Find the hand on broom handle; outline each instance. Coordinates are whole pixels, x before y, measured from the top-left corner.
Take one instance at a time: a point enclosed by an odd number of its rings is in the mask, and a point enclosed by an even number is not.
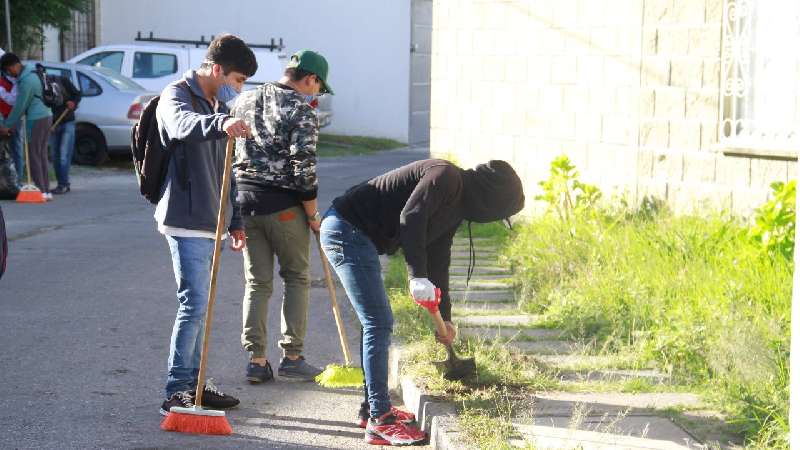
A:
[[[202,394],[204,389],[207,360],[208,348],[216,291],[217,277],[220,261],[221,240],[224,232],[225,214],[230,186],[231,168],[235,138],[228,138],[226,149],[224,170],[221,189],[213,255],[209,293],[208,294],[208,302],[205,320],[205,326],[195,399],[195,407],[202,408]]]
[[[50,130],[51,134],[71,110],[67,107],[61,114],[55,122],[51,125]]]
[[[343,322],[341,318],[336,297],[335,289],[330,269],[321,244],[319,232],[314,232],[318,250],[320,257],[332,306],[332,307],[343,352],[346,366],[351,366],[352,361],[345,330]]]

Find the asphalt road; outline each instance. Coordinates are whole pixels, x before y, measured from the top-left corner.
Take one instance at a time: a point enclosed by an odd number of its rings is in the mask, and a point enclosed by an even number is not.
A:
[[[226,249],[223,256],[209,359],[209,374],[223,390],[241,398],[241,405],[227,414],[235,433],[229,437],[198,436],[160,431],[158,409],[162,400],[170,335],[176,309],[175,284],[167,244],[154,225],[153,208],[139,196],[132,173],[126,171],[77,169],[71,193],[43,206],[1,202],[11,242],[8,269],[0,284],[0,448],[72,449],[169,448],[247,449],[252,448],[376,448],[363,443],[363,432],[352,424],[362,397],[359,390],[328,390],[311,383],[281,381],[252,386],[243,379],[246,356],[240,345],[241,304],[244,288],[241,255]],[[371,156],[323,159],[319,165],[321,211],[327,208],[333,198],[357,182],[428,155],[427,148],[385,152]],[[343,361],[327,293],[323,282],[315,281],[312,290],[305,354],[310,363],[320,366]],[[269,359],[276,368],[280,355],[278,346],[282,287],[278,274],[269,314]],[[337,295],[349,319],[348,335],[354,355],[358,355],[357,328],[342,289]],[[312,279],[320,280],[323,276],[317,252],[312,250]]]

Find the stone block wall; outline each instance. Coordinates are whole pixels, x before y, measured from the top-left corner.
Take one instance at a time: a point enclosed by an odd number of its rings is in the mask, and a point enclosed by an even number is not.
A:
[[[538,193],[538,182],[547,177],[550,160],[563,152],[573,160],[585,181],[599,185],[606,196],[621,195],[633,201],[652,194],[666,200],[675,211],[686,212],[708,209],[731,209],[744,215],[767,199],[771,181],[785,181],[796,172],[796,162],[725,156],[717,140],[720,117],[720,66],[723,0],[434,0],[431,126],[431,149],[433,156],[448,158],[467,167],[493,158],[511,161],[523,177],[529,199]],[[531,201],[526,210],[530,214],[542,208]]]

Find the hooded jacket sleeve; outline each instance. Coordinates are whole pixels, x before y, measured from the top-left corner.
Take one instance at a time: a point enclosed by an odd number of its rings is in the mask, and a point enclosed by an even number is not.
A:
[[[441,302],[439,307],[443,320],[447,321],[451,321],[451,301],[449,293],[449,270],[451,259],[451,249],[453,238],[458,227],[456,227],[446,233],[427,247],[427,253],[429,279],[435,286],[441,290]]]
[[[231,232],[245,229],[242,218],[240,206],[237,201],[237,184],[234,176],[232,174],[231,179],[231,186],[229,194],[229,207],[232,208],[232,216],[228,231]]]
[[[60,80],[61,83],[68,95],[68,100],[76,103],[77,104],[81,102],[82,96],[82,92],[78,89],[75,86],[68,77],[61,77]]]
[[[428,168],[409,197],[400,215],[399,239],[408,267],[409,275],[413,278],[429,278],[428,253],[427,249],[429,221],[435,212],[441,208],[447,208],[453,199],[457,198],[461,188],[461,178],[457,168],[448,164]]]
[[[176,84],[170,84],[163,91],[157,107],[157,119],[165,131],[169,141],[174,140],[179,140],[189,143],[220,139],[227,137],[223,129],[224,122],[232,116],[223,113],[203,114],[196,113],[193,108],[191,94],[187,88]],[[170,142],[162,142],[166,145]],[[194,101],[204,101],[198,99]]]

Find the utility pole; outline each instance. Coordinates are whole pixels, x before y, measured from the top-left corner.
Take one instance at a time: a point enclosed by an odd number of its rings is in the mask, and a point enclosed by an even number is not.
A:
[[[5,26],[6,30],[7,48],[5,49],[8,53],[12,51],[12,42],[10,24],[11,24],[10,15],[10,11],[9,0],[5,0]]]

